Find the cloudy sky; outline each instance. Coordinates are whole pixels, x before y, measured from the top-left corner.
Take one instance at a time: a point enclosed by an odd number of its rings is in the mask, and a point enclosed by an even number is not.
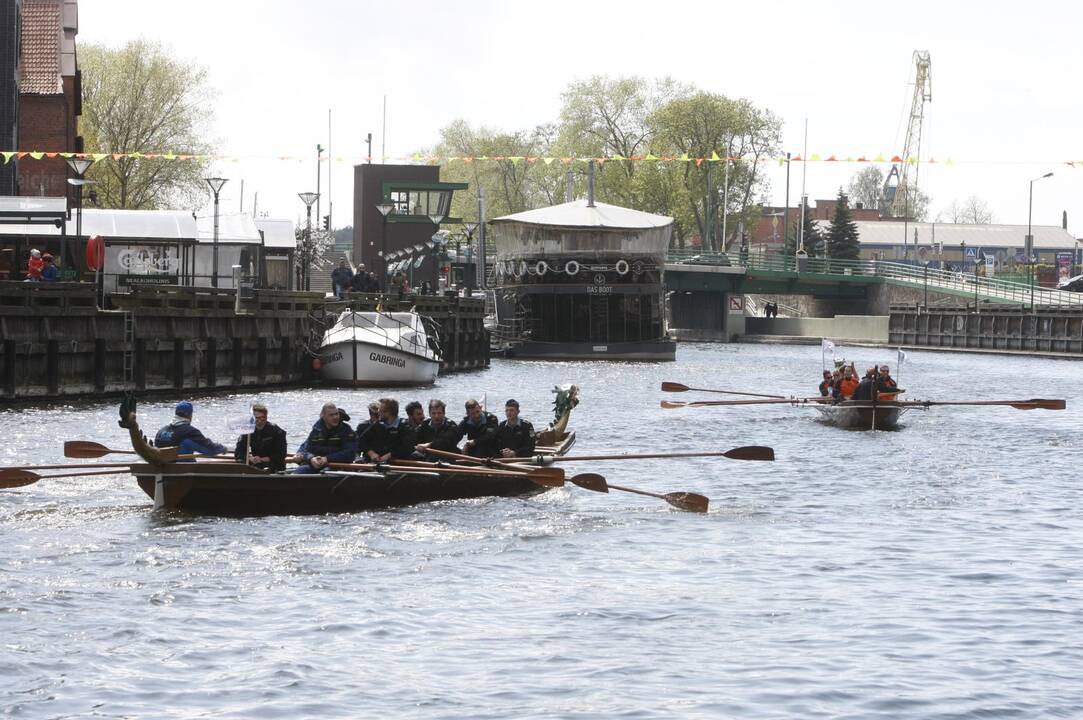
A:
[[[315,145],[328,143],[328,108],[333,114],[332,153],[362,158],[370,131],[376,156],[384,139],[388,156],[404,155],[436,143],[439,129],[455,118],[506,130],[523,129],[557,118],[561,91],[573,80],[596,74],[666,76],[768,108],[784,121],[784,150],[801,153],[806,117],[809,154],[852,156],[901,153],[913,76],[913,50],[929,50],[932,60],[932,103],[928,105],[922,156],[954,163],[922,167],[920,184],[933,198],[933,214],[973,194],[989,203],[999,223],[1027,223],[1028,181],[1052,170],[1056,175],[1035,185],[1034,224],[1059,224],[1066,209],[1073,234],[1083,237],[1083,162],[1073,169],[1065,161],[1083,161],[1082,6],[1063,2],[903,3],[720,2],[612,0],[531,2],[456,0],[399,2],[331,0],[187,0],[182,4],[142,0],[81,0],[79,40],[119,45],[138,35],[163,41],[179,56],[207,65],[216,93],[214,133],[224,155],[310,155],[311,162],[247,161],[222,163],[218,170],[230,179],[222,201],[238,208],[243,178],[246,210],[258,190],[260,208],[277,217],[298,218],[304,209],[295,193],[315,188]],[[832,197],[859,165],[808,163],[807,186],[810,198]],[[352,164],[345,162],[333,166],[333,201],[336,227],[351,220]],[[783,203],[785,172],[776,168],[770,176],[772,201]],[[790,194],[794,205],[800,192],[801,169],[795,165]],[[389,105],[386,138],[380,133],[383,96]]]

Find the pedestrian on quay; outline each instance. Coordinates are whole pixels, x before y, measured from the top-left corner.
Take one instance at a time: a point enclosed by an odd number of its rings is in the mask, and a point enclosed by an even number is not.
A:
[[[44,267],[44,263],[41,252],[36,248],[30,250],[30,256],[28,260],[27,268],[26,281],[38,281],[42,280],[42,272]]]
[[[336,298],[341,300],[345,299],[347,291],[350,289],[354,274],[353,270],[349,266],[345,258],[340,261],[339,267],[332,271],[331,278]]]
[[[42,255],[43,267],[41,273],[41,280],[45,282],[56,282],[59,277],[59,271],[54,263],[54,259],[52,255],[48,253]]]

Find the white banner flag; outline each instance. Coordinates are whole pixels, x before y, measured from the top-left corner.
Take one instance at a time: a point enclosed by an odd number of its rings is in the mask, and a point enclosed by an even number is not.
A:
[[[907,359],[907,353],[900,348],[898,350],[898,356],[897,363],[900,367]]]
[[[833,342],[827,339],[822,339],[821,348],[822,346],[822,353],[826,354],[826,353],[830,352],[833,354],[836,346]]]
[[[238,434],[250,434],[254,432],[256,423],[254,416],[250,414],[246,416],[238,416],[227,420],[227,428],[231,433]]]

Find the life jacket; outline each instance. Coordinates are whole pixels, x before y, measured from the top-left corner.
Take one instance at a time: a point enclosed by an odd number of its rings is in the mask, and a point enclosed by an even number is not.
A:
[[[44,261],[39,257],[35,257],[31,256],[28,261],[27,270],[27,274],[28,278],[36,280],[42,280],[42,272],[44,265]]]
[[[840,382],[839,387],[840,393],[843,399],[849,399],[854,393],[859,385],[859,382],[852,378],[850,377],[844,379]]]
[[[878,385],[881,390],[878,396],[878,400],[890,401],[894,401],[897,399],[897,395],[889,392],[897,388],[897,384],[895,380],[889,377],[890,378],[880,378],[878,381]]]

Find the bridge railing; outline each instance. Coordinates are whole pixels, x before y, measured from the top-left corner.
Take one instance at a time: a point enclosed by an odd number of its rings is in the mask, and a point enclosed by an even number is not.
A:
[[[787,255],[758,253],[702,253],[687,249],[670,249],[667,258],[668,263],[716,265],[742,267],[753,270],[851,276],[872,276],[909,284],[976,294],[976,297],[1023,304],[1046,305],[1083,306],[1083,293],[1055,290],[1022,283],[902,263],[878,260],[843,260],[827,258],[803,258],[798,272],[797,258]]]

